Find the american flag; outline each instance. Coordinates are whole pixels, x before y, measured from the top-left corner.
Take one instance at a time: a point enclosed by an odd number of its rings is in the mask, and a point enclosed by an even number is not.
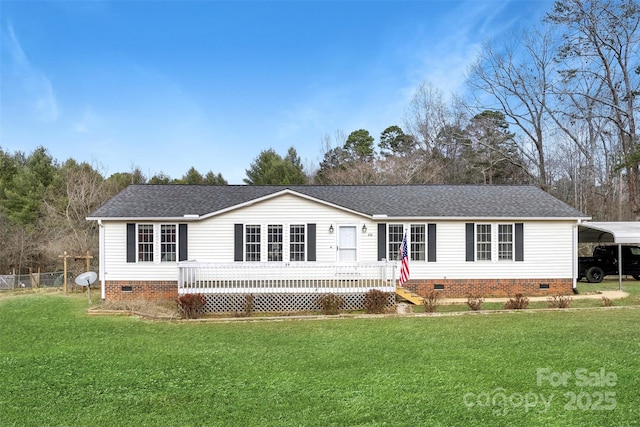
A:
[[[408,247],[407,242],[406,233],[405,233],[400,249],[399,253],[401,260],[401,264],[399,282],[400,287],[409,280],[410,273],[409,270]]]

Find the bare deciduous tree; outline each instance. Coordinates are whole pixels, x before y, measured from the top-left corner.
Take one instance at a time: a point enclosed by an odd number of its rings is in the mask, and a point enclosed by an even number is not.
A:
[[[586,103],[592,105],[610,125],[616,136],[618,151],[618,169],[623,172],[632,217],[640,220],[640,196],[637,192],[640,188],[640,152],[638,131],[636,124],[640,111],[637,98],[640,94],[640,75],[638,65],[640,45],[640,5],[634,0],[608,0],[587,2],[579,0],[556,1],[553,11],[547,14],[546,20],[558,26],[563,32],[563,43],[557,56],[564,64],[563,74],[568,84],[565,89],[566,95],[582,97]],[[575,80],[593,82],[589,89],[598,88],[590,91],[579,90]]]
[[[482,109],[489,108],[503,112],[511,125],[515,126],[521,135],[519,147],[521,153],[537,170],[537,183],[543,190],[548,190],[550,185],[547,168],[547,134],[546,129],[550,88],[549,76],[554,65],[554,40],[552,35],[546,28],[534,28],[533,30],[515,33],[500,40],[485,43],[479,58],[470,70],[467,81],[474,92],[477,108]]]

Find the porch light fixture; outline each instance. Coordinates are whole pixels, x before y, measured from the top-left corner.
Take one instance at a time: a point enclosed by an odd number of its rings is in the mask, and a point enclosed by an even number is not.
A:
[[[367,231],[367,229],[366,224],[363,224],[362,229],[362,233],[366,233]]]
[[[330,225],[329,230],[328,229],[329,233],[333,233],[334,232],[334,228],[333,225]]]

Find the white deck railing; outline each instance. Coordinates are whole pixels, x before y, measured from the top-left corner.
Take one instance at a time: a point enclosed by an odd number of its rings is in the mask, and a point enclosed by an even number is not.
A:
[[[193,261],[178,262],[178,294],[197,293],[213,294],[276,293],[312,293],[316,294],[333,293],[339,294],[364,293],[371,289],[376,289],[386,292],[393,292],[395,288],[395,263],[385,261],[365,263],[272,262],[266,263],[204,263]]]

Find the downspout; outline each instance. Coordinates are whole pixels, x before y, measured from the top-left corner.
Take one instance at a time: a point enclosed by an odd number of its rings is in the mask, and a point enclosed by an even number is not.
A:
[[[579,218],[576,225],[574,225],[573,232],[573,246],[572,269],[572,289],[574,294],[578,294],[577,286],[578,262],[578,234],[579,226],[582,222]]]
[[[106,298],[106,288],[104,268],[105,268],[105,253],[104,249],[105,245],[104,236],[104,226],[101,219],[98,219],[99,231],[99,278],[101,285],[101,299],[103,302]]]

